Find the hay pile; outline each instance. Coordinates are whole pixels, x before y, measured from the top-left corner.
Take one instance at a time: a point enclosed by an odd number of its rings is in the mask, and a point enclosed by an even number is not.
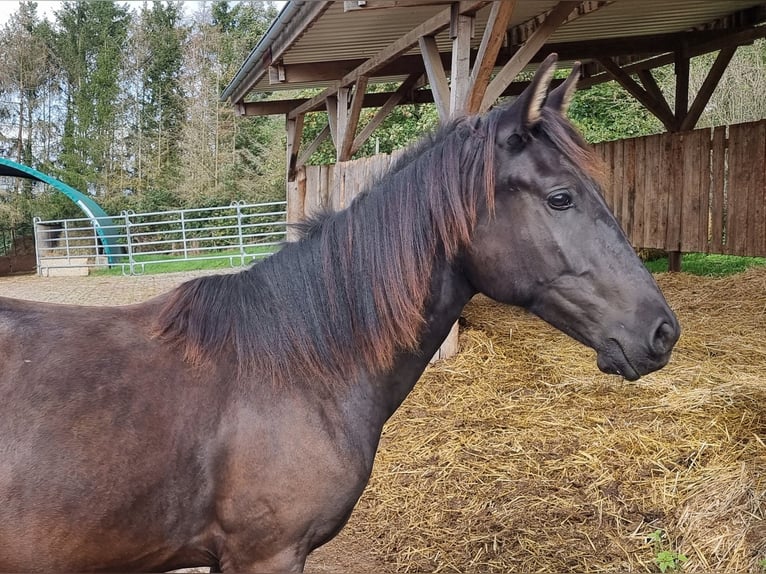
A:
[[[349,525],[352,532],[374,540],[373,551],[403,572],[550,572],[659,571],[656,558],[662,550],[686,555],[685,571],[766,572],[766,295],[766,268],[720,279],[664,274],[657,279],[685,329],[669,367],[633,383],[599,373],[592,352],[529,315],[477,297],[465,311],[460,356],[433,366],[386,427],[371,482]]]

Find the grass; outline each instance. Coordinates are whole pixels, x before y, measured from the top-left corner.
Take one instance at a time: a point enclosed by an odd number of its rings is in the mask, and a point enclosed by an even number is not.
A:
[[[173,256],[157,254],[136,254],[133,259],[136,264],[134,271],[138,274],[148,273],[153,274],[157,273],[178,272],[211,269],[227,269],[240,265],[241,252],[237,249],[233,250],[219,251],[204,253],[199,257],[221,257],[217,259],[185,258],[178,256]],[[278,246],[270,245],[261,247],[253,246],[246,248],[245,266],[253,261],[252,255],[264,257],[278,250]],[[125,264],[119,264],[106,269],[93,269],[90,274],[99,276],[128,274],[130,270],[125,257]]]
[[[766,258],[756,257],[747,257],[698,253],[687,253],[682,256],[681,271],[700,276],[713,276],[717,277],[735,274],[755,266],[761,266],[766,265]],[[668,259],[665,257],[645,262],[648,269],[654,273],[668,271]]]

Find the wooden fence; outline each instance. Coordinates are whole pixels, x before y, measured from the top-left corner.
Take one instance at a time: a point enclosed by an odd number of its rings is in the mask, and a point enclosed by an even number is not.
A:
[[[701,252],[755,256],[766,256],[766,119],[757,122],[702,129],[677,134],[669,133],[604,143],[594,146],[607,165],[609,182],[605,190],[606,200],[622,225],[634,247],[663,249],[668,251]],[[373,178],[383,173],[395,158],[386,154],[332,165],[303,167],[288,188],[288,222],[298,221],[319,207],[343,208]]]
[[[757,122],[701,129],[677,134],[669,133],[599,144],[596,148],[606,163],[611,179],[605,190],[606,199],[634,246],[686,252],[699,252],[759,256],[766,256],[766,119]]]

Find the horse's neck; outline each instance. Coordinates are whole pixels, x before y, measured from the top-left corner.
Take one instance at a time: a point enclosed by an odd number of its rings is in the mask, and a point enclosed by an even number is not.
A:
[[[431,287],[431,295],[424,314],[427,322],[420,339],[419,348],[414,352],[401,353],[396,357],[393,368],[388,372],[371,377],[368,383],[372,388],[377,403],[376,413],[370,414],[381,426],[395,411],[411,391],[432,358],[448,335],[454,323],[459,319],[461,311],[475,292],[463,275],[456,267],[445,264],[434,271]]]

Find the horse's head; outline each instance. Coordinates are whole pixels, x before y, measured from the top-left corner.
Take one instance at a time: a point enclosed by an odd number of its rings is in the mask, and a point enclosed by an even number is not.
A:
[[[525,307],[565,333],[596,350],[598,366],[603,371],[634,380],[665,365],[680,334],[679,324],[654,280],[635,253],[602,197],[595,159],[564,115],[576,85],[578,65],[566,81],[546,96],[556,59],[554,54],[545,59],[527,90],[509,108],[493,110],[496,125],[494,151],[494,206],[480,215],[465,262],[468,278],[479,291],[499,301]]]

